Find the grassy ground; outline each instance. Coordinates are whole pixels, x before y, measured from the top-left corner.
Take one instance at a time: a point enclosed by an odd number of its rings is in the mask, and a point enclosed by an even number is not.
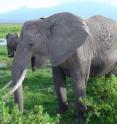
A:
[[[9,32],[15,33],[19,33],[20,29],[21,31],[22,24],[0,24],[0,38],[5,38],[6,36]]]
[[[69,109],[67,113],[63,116],[61,116],[56,114],[57,106],[57,100],[54,88],[54,84],[52,79],[51,70],[51,69],[49,65],[45,65],[37,71],[33,72],[32,72],[30,68],[27,75],[23,83],[24,107],[24,114],[19,113],[17,107],[14,102],[12,96],[7,98],[6,100],[2,100],[1,97],[2,96],[6,93],[7,93],[9,89],[6,89],[4,92],[2,89],[3,86],[11,80],[11,71],[12,59],[7,58],[7,54],[6,47],[0,47],[0,64],[2,63],[6,63],[8,67],[0,67],[0,123],[3,124],[58,124],[59,121],[60,123],[61,124],[80,124],[77,122],[76,115],[76,110],[74,106],[74,98],[73,96],[71,83],[70,79],[67,79],[68,99],[69,105]],[[84,122],[81,124],[117,124],[117,79],[113,74],[111,77],[107,78],[103,77],[97,78],[90,78],[88,83],[87,90],[87,95],[86,99],[83,99],[82,102],[88,106],[88,110],[85,116]]]

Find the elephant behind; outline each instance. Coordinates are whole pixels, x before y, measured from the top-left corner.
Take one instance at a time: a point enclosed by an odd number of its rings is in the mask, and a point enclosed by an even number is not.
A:
[[[8,57],[14,57],[14,54],[16,50],[18,42],[18,34],[16,33],[9,33],[6,35],[7,47]]]

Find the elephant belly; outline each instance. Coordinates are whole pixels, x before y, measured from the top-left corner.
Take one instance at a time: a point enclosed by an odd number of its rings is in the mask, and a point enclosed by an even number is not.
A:
[[[103,66],[105,65],[93,65],[92,67],[91,65],[90,72],[90,76],[100,76],[108,74],[110,71],[110,70],[109,68],[107,72],[107,69]]]
[[[65,75],[69,77],[70,77],[70,73],[69,69],[63,69]]]
[[[110,53],[101,54],[101,53],[96,56],[94,57],[96,58],[92,58],[90,67],[90,76],[102,76],[110,73],[114,73],[113,72],[117,74],[117,56],[114,55],[116,54],[112,52]],[[71,62],[70,65],[68,61],[67,61],[61,65],[61,67],[63,70],[66,76],[70,77],[70,67],[69,69]],[[87,62],[85,63],[88,63],[89,59],[87,60],[86,60]]]
[[[98,58],[97,62],[95,59],[95,62],[91,64],[90,73],[91,76],[100,76],[105,75],[109,73],[113,72],[114,69],[117,64],[116,65],[116,60],[114,59],[109,59],[111,58],[107,59],[103,59],[99,58],[101,59]]]

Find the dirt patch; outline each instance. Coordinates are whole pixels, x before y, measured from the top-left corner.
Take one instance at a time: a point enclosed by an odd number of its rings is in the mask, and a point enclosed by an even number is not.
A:
[[[0,63],[0,68],[6,68],[7,67],[7,63]]]

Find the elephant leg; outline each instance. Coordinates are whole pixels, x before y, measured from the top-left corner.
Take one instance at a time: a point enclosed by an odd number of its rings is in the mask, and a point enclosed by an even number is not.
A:
[[[53,77],[55,84],[55,88],[58,100],[59,108],[59,113],[62,114],[63,114],[67,111],[68,107],[67,97],[66,84],[66,77],[63,71],[63,70],[58,67],[52,67]]]
[[[109,73],[105,75],[105,78],[108,78],[112,76],[112,73]]]
[[[84,114],[87,110],[87,106],[83,104],[82,105],[81,99],[84,98],[85,98],[86,94],[86,87],[87,83],[86,82],[88,79],[90,71],[89,66],[90,68],[90,63],[84,62],[85,63],[81,62],[80,66],[79,64],[73,67],[72,68],[70,72],[72,82],[73,88],[73,90],[75,98],[76,107],[78,111],[78,118],[83,118],[84,116]]]

